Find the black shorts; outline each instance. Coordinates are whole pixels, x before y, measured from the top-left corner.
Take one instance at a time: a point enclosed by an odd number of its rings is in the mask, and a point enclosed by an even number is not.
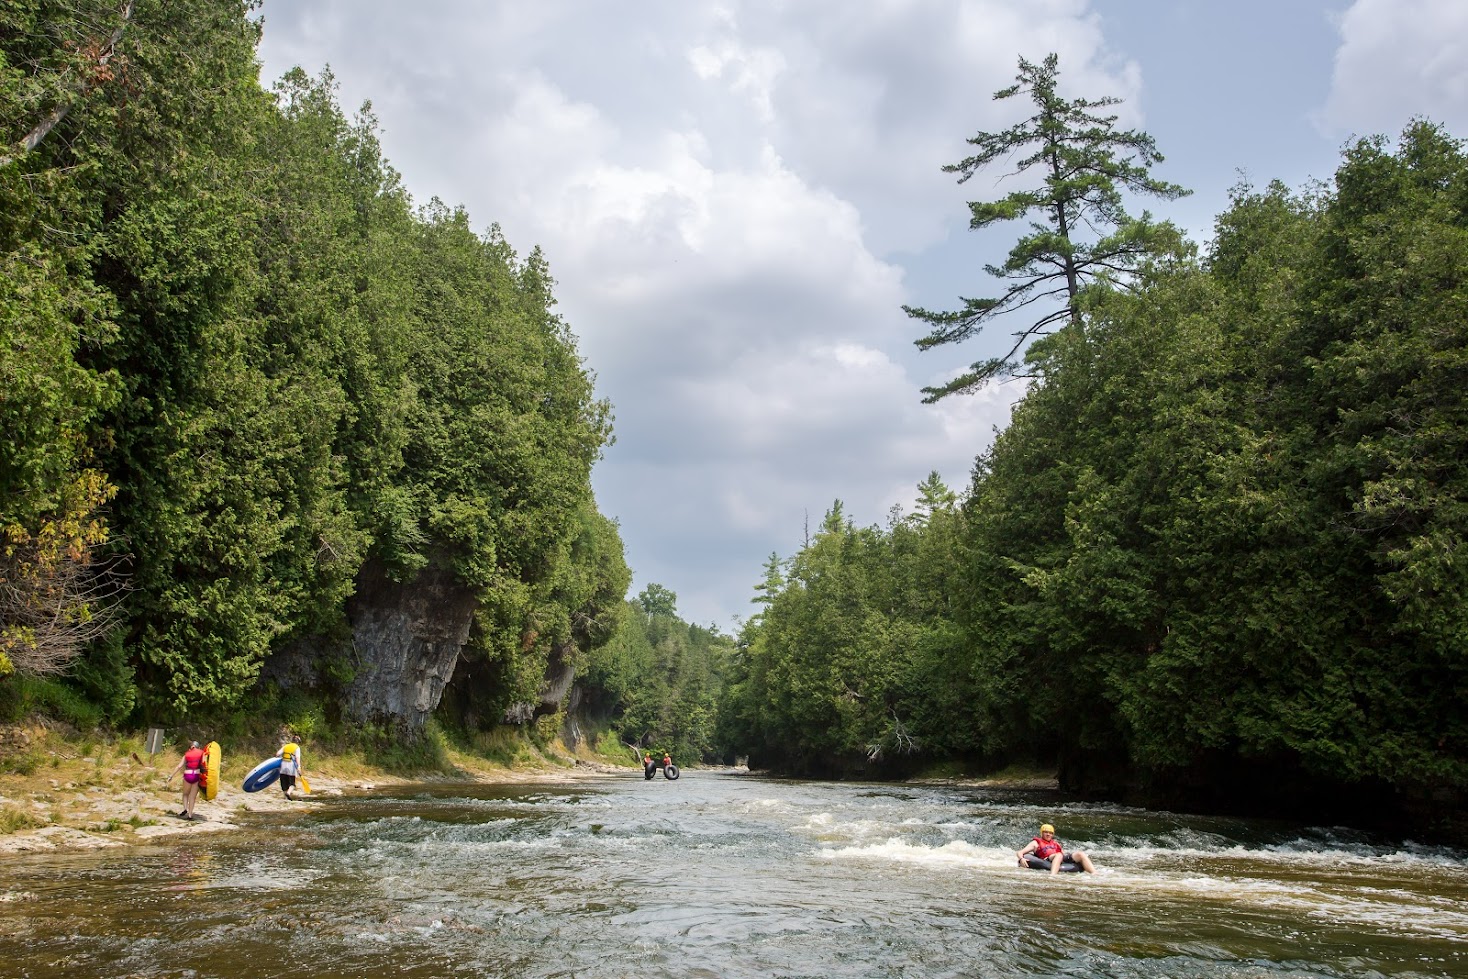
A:
[[[284,792],[288,792],[294,787],[297,777],[293,775],[281,774],[279,780],[281,787]]]

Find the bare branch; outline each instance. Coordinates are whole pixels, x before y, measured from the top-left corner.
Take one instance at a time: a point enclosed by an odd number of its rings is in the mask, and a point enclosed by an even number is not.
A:
[[[122,566],[126,558],[116,554],[99,557],[100,543],[56,561],[35,560],[25,549],[11,547],[0,562],[0,651],[19,673],[36,677],[63,674],[89,643],[103,636],[114,624],[120,600],[129,588]]]

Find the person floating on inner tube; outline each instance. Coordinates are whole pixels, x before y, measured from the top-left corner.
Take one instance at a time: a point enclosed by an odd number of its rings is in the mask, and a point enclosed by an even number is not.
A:
[[[304,774],[301,749],[299,745],[286,739],[276,754],[281,760],[279,771],[279,783],[287,800],[293,800],[291,792],[296,782],[297,777]]]
[[[183,773],[182,801],[183,808],[178,815],[190,821],[194,819],[194,811],[205,777],[207,756],[204,750],[197,741],[192,741],[189,748],[173,771],[168,777],[165,784],[171,783],[174,776]]]
[[[1040,834],[1016,854],[1019,866],[1041,869],[1048,863],[1051,875],[1058,874],[1062,864],[1067,858],[1087,873],[1095,873],[1094,867],[1090,859],[1083,851],[1075,850],[1066,855],[1061,843],[1054,835],[1054,827],[1050,824],[1045,824],[1040,827]]]

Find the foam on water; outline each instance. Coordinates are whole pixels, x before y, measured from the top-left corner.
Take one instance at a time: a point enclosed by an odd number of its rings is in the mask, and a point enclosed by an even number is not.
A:
[[[260,829],[126,855],[18,859],[0,866],[0,938],[25,936],[7,949],[15,974],[52,978],[58,961],[72,974],[253,976],[394,975],[414,979],[443,975],[660,979],[673,976],[982,977],[989,979],[1248,979],[1377,977],[1446,979],[1468,974],[1468,860],[1461,851],[1376,839],[1334,827],[1297,827],[1063,802],[1052,794],[713,778],[694,770],[677,783],[645,785],[640,774],[587,788],[436,786],[396,796],[345,798],[286,815],[262,816]],[[1043,821],[1055,823],[1066,846],[1088,850],[1100,872],[1052,876],[1016,867],[1014,855]],[[281,907],[330,908],[312,919],[310,944],[282,943]],[[231,900],[190,901],[167,888],[228,891]],[[157,940],[179,930],[208,935],[207,944]]]
[[[991,868],[997,865],[994,851],[960,841],[955,841],[936,847],[916,845],[897,838],[891,838],[881,843],[827,849],[820,852],[820,858],[831,860],[868,860],[917,864],[936,867],[969,868]],[[1007,856],[1011,867],[1014,862],[1012,853]]]

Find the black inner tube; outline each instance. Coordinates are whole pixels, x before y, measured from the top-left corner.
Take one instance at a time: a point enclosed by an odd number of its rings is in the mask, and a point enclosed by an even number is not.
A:
[[[676,780],[679,776],[679,771],[676,765],[669,764],[664,767],[664,774],[667,779],[672,780]]]
[[[1026,867],[1036,870],[1049,871],[1051,867],[1050,861],[1042,859],[1033,853],[1028,853],[1024,858]],[[1059,868],[1061,872],[1080,872],[1084,868],[1067,857],[1063,859]]]

